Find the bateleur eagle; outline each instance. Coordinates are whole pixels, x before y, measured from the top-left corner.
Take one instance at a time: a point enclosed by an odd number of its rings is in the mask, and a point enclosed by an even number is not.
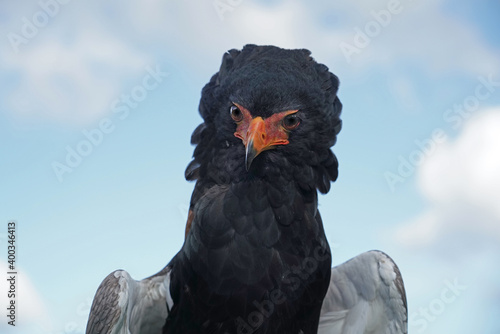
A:
[[[118,270],[107,276],[96,293],[87,325],[87,334],[104,333],[158,333],[175,334],[206,333],[325,333],[407,333],[407,314],[406,299],[402,277],[395,263],[384,253],[377,251],[366,252],[335,268],[331,269],[331,254],[318,209],[317,192],[327,193],[338,174],[338,162],[331,149],[341,128],[340,114],[342,106],[337,96],[338,78],[325,66],[314,61],[308,50],[287,50],[272,46],[246,45],[241,51],[233,49],[224,54],[220,69],[203,89],[199,109],[204,122],[193,132],[194,158],[185,171],[186,179],[196,181],[191,200],[184,245],[162,271],[141,281],[134,281],[126,271]]]

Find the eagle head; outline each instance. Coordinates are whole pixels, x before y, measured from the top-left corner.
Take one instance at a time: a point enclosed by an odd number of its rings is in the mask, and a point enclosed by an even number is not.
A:
[[[186,169],[186,179],[191,180],[209,179],[220,184],[256,177],[271,179],[279,175],[295,182],[305,190],[317,189],[324,194],[330,190],[330,181],[335,181],[338,175],[338,162],[330,148],[334,145],[341,126],[340,114],[342,106],[337,96],[339,80],[325,65],[316,62],[305,49],[288,50],[272,46],[247,45],[241,50],[233,49],[224,54],[220,69],[203,89],[199,109],[204,122],[192,134],[192,143],[196,145],[192,161]]]

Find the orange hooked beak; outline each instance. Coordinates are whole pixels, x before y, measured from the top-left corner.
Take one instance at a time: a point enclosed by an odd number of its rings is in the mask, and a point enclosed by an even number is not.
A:
[[[271,148],[276,145],[285,145],[289,143],[287,136],[284,132],[285,136],[278,136],[275,134],[266,132],[266,122],[260,117],[255,117],[251,122],[247,132],[246,145],[245,143],[246,151],[246,169],[249,170],[251,164],[254,159],[262,152]]]
[[[288,136],[288,132],[282,125],[282,119],[286,116],[297,112],[297,110],[291,110],[275,114],[265,119],[258,117],[252,118],[248,111],[238,105],[238,107],[248,116],[238,125],[237,130],[234,135],[242,140],[246,150],[245,155],[245,162],[246,168],[248,171],[254,159],[262,152],[272,148],[277,145],[286,145],[289,143]]]

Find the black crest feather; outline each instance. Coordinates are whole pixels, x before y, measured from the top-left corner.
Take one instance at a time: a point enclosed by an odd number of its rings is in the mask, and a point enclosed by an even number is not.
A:
[[[325,65],[317,63],[306,49],[289,50],[271,46],[246,45],[242,50],[231,49],[223,55],[220,69],[203,88],[199,107],[199,111],[204,121],[193,133],[191,142],[196,146],[193,156],[193,160],[188,166],[185,174],[187,180],[198,180],[207,176],[207,171],[215,167],[222,173],[231,174],[214,161],[215,157],[226,159],[225,146],[232,146],[234,142],[231,138],[234,129],[226,128],[221,119],[235,97],[258,110],[265,117],[272,113],[273,106],[290,107],[298,106],[306,112],[311,121],[306,133],[296,135],[297,139],[304,141],[303,146],[289,156],[289,161],[304,173],[295,173],[299,184],[305,188],[314,187],[324,194],[329,191],[331,182],[336,180],[338,175],[338,160],[330,149],[335,143],[342,124],[340,117],[342,105],[337,96],[339,80]],[[230,179],[232,175],[210,175],[216,178]],[[226,136],[220,133],[226,131]]]

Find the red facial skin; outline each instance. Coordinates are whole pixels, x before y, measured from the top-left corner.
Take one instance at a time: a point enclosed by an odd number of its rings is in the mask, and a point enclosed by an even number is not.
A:
[[[298,110],[289,110],[274,114],[264,120],[261,116],[253,118],[250,112],[244,107],[236,103],[233,104],[239,108],[242,113],[243,117],[241,120],[235,120],[237,124],[237,128],[234,136],[241,139],[246,148],[247,153],[252,150],[255,152],[253,158],[262,152],[271,148],[277,145],[285,145],[289,143],[288,137],[289,131],[283,126],[283,119],[287,116],[298,112]],[[247,146],[251,144],[252,147]]]
[[[283,118],[287,116],[298,112],[298,110],[291,110],[285,111],[275,114],[265,119],[258,117],[253,118],[250,112],[244,107],[236,103],[233,104],[241,110],[243,117],[241,120],[234,120],[237,124],[237,128],[234,136],[241,139],[246,148],[247,156],[252,155],[250,162],[260,153],[277,145],[285,145],[289,143],[288,138],[289,131],[283,126]],[[187,236],[192,224],[194,217],[194,212],[189,210],[188,218],[185,230],[185,238]],[[251,147],[247,146],[250,141]],[[247,169],[249,168],[249,164],[247,164]]]

